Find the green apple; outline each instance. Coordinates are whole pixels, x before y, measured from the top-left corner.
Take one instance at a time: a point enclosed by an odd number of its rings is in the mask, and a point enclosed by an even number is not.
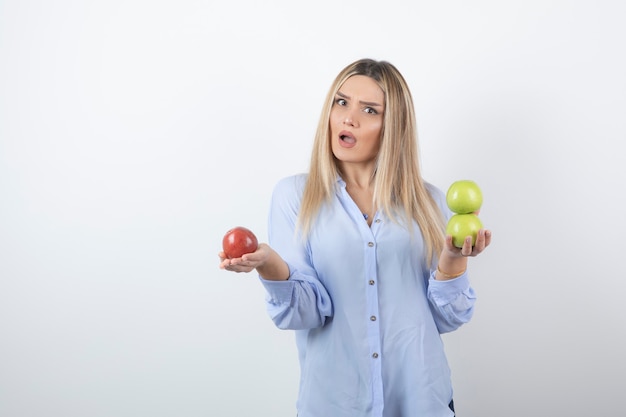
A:
[[[446,229],[446,234],[452,236],[454,246],[461,248],[463,245],[465,239],[468,235],[472,237],[472,246],[475,245],[478,232],[483,226],[481,221],[477,215],[469,213],[471,214],[454,214],[449,220]]]
[[[458,214],[477,213],[483,202],[482,192],[478,185],[473,180],[458,180],[451,184],[446,195],[446,202],[451,211]]]

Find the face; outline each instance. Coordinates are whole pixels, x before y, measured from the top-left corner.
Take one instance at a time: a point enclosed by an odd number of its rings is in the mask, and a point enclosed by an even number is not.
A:
[[[374,80],[366,76],[356,75],[347,79],[337,92],[330,114],[331,145],[334,156],[343,164],[368,164],[374,162],[379,150],[385,105],[383,92]]]

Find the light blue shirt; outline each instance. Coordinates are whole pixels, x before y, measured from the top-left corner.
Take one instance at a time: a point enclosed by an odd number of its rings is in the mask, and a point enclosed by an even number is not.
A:
[[[295,235],[295,231],[306,175],[300,174],[280,180],[274,189],[269,216],[269,243],[289,265],[290,275],[288,281],[271,281],[260,278],[267,292],[267,309],[277,328],[295,330],[301,373],[297,410],[298,417],[447,417],[454,415],[448,406],[452,398],[451,377],[440,334],[454,330],[471,319],[475,298],[467,274],[448,281],[434,281],[434,271],[427,267],[422,235],[416,223],[411,231],[377,212],[370,227],[346,190],[344,181],[338,178],[335,196],[331,204],[323,206],[306,241]],[[446,216],[450,216],[443,192],[429,184],[429,190]]]

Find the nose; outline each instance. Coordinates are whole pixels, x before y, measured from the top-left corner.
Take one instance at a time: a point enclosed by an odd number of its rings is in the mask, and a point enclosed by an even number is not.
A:
[[[352,115],[352,113],[348,113],[345,118],[343,124],[344,122],[344,125],[355,127],[358,127],[358,122],[357,118]]]

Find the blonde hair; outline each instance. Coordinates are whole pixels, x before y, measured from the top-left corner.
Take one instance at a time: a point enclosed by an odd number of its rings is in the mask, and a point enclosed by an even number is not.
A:
[[[385,99],[385,109],[380,148],[377,158],[373,180],[374,184],[374,206],[383,209],[387,216],[400,224],[404,219],[411,230],[413,220],[418,224],[424,239],[426,251],[426,261],[430,266],[435,256],[439,255],[443,247],[445,225],[443,214],[428,191],[420,172],[418,153],[416,120],[412,97],[406,81],[398,70],[390,62],[361,59],[345,67],[337,76],[327,94],[315,136],[310,163],[309,173],[304,190],[298,223],[303,236],[307,236],[322,205],[332,199],[339,170],[331,148],[330,128],[329,123],[331,109],[337,92],[346,80],[355,75],[363,75],[372,78],[382,89]]]

